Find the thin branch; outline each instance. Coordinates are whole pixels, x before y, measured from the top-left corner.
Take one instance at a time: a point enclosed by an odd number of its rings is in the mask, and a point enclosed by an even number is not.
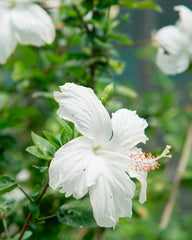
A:
[[[19,183],[18,186],[17,186],[28,199],[30,202],[34,202],[33,201],[31,198],[24,190]]]
[[[192,122],[189,128],[185,144],[183,150],[177,169],[174,179],[172,191],[165,207],[161,218],[160,225],[160,229],[165,229],[167,226],[169,222],[170,218],[176,198],[177,194],[182,178],[183,175],[187,166],[187,164],[189,160],[192,144]]]
[[[57,216],[56,214],[52,214],[52,215],[40,218],[39,218],[36,220],[34,221],[37,222],[42,221],[53,218]]]
[[[137,41],[135,42],[124,44],[115,45],[107,49],[113,48],[114,49],[116,49],[128,47],[136,46],[148,43],[149,43],[154,39],[149,38],[151,39],[146,39]]]
[[[5,232],[5,233],[7,240],[9,240],[10,239],[8,230],[7,225],[6,218],[3,214],[2,216],[2,220]]]
[[[22,229],[20,234],[18,240],[21,240],[23,236],[29,225],[29,223],[32,217],[32,213],[30,212],[27,217]],[[41,192],[36,202],[38,203],[40,202],[48,187],[49,183],[49,179],[48,179],[45,184],[42,190],[41,191]]]

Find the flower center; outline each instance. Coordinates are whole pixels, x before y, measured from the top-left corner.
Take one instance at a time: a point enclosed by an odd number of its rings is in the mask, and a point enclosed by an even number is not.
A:
[[[17,4],[15,0],[10,0],[9,3],[9,8],[13,8],[16,7]]]
[[[93,148],[93,152],[97,155],[98,155],[98,150],[101,149],[101,146],[99,145]]]

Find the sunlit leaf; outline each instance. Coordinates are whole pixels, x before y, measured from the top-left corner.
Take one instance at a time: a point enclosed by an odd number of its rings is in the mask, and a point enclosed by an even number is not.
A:
[[[50,152],[52,154],[54,154],[56,149],[55,150],[55,146],[54,146],[48,141],[44,138],[38,135],[33,132],[32,133],[32,138],[36,146],[37,146],[44,152],[42,153],[47,153],[49,156]]]
[[[51,160],[53,158],[50,156],[44,155],[37,146],[30,146],[28,147],[27,147],[26,151],[35,156],[38,158],[47,160]]]
[[[45,136],[49,141],[51,143],[58,149],[61,145],[58,139],[56,138],[50,133],[46,131],[43,131],[43,133]]]
[[[115,88],[115,92],[120,95],[123,96],[125,96],[129,98],[134,98],[138,97],[138,94],[132,89],[125,86],[119,85],[118,84]]]
[[[62,119],[58,118],[57,119],[64,129],[71,135],[73,135],[73,130],[72,129],[66,121]]]

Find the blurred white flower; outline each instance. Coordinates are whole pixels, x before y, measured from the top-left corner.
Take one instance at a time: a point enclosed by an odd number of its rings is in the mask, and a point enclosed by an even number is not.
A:
[[[179,12],[179,20],[175,23],[177,24],[164,27],[156,32],[154,38],[156,47],[157,45],[158,51],[156,61],[157,66],[165,73],[169,75],[173,75],[184,72],[189,66],[192,52],[192,11],[188,8],[183,5],[178,6],[174,6],[174,10]]]
[[[49,8],[60,8],[61,6],[61,0],[43,0],[44,4]]]
[[[25,199],[25,195],[22,193],[20,189],[16,188],[10,192],[7,193],[3,195],[3,198],[7,200],[10,200],[21,201]],[[25,191],[27,191],[26,188]]]
[[[158,30],[154,38],[155,40],[155,44],[157,45],[158,49],[156,60],[157,65],[164,73],[172,75],[180,73],[186,70],[188,67],[190,63],[190,55],[188,49],[189,42],[187,37],[180,31],[178,27],[171,25],[169,26],[163,27],[162,29]]]
[[[16,179],[20,182],[24,182],[28,181],[31,175],[29,170],[27,169],[23,169],[16,175]]]
[[[118,15],[120,11],[120,9],[118,5],[113,5],[110,7],[109,16],[111,19],[115,19]]]
[[[43,0],[43,6],[44,6],[48,9],[50,14],[52,18],[54,23],[57,23],[61,21],[60,14],[61,0]]]
[[[55,37],[55,29],[51,19],[49,15],[38,5],[32,2],[34,0],[11,0],[3,1],[5,0],[0,0],[0,36],[1,34],[0,43],[0,63],[5,63],[8,58],[14,50],[17,44],[39,46],[52,43]]]
[[[147,185],[146,180],[148,171],[152,170],[158,167],[158,159],[162,157],[167,157],[169,147],[166,148],[160,157],[156,158],[151,156],[150,154],[146,156],[141,149],[135,146],[140,142],[146,143],[147,138],[143,130],[148,126],[146,121],[138,116],[135,111],[131,111],[126,109],[121,109],[112,114],[111,120],[108,113],[98,98],[97,98],[92,89],[76,85],[72,83],[67,83],[60,87],[61,92],[54,92],[54,98],[59,104],[59,109],[57,113],[60,117],[73,122],[77,130],[83,135],[70,141],[59,149],[51,162],[49,170],[50,187],[54,189],[59,188],[61,193],[65,193],[66,197],[72,195],[77,199],[81,198],[89,191],[94,216],[98,225],[104,227],[115,227],[119,217],[131,217],[132,213],[132,199],[136,188],[135,184],[129,177],[136,178],[141,182],[141,189],[139,201],[142,203],[146,201],[146,191]]]

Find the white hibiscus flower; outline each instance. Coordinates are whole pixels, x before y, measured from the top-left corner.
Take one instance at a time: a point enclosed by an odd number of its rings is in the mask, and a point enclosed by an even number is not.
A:
[[[184,72],[189,66],[191,58],[192,50],[192,11],[188,8],[183,5],[178,6],[174,6],[174,10],[179,12],[179,19],[176,23],[176,25],[172,25],[164,27],[156,32],[154,38],[156,47],[157,46],[158,50],[156,59],[156,63],[159,68],[164,72],[169,75],[173,75]]]
[[[50,187],[54,189],[60,188],[60,193],[65,193],[66,197],[72,195],[77,199],[82,198],[88,191],[90,196],[94,216],[98,225],[102,227],[115,227],[119,217],[131,217],[132,213],[132,199],[134,195],[135,188],[135,184],[130,178],[137,178],[141,183],[141,189],[139,201],[142,203],[146,201],[146,191],[147,185],[146,180],[147,176],[147,172],[158,167],[158,159],[162,157],[168,157],[169,147],[168,145],[161,156],[157,158],[144,154],[141,149],[135,146],[140,142],[146,143],[147,138],[143,130],[148,126],[146,121],[138,116],[135,111],[131,111],[126,109],[121,109],[112,114],[111,120],[108,113],[98,98],[97,98],[92,89],[76,85],[72,83],[67,83],[60,87],[61,92],[54,92],[54,98],[59,104],[59,109],[57,113],[60,117],[73,122],[77,130],[83,135],[70,141],[59,149],[51,162],[49,170]]]
[[[54,26],[50,17],[40,6],[36,4],[31,0],[0,0],[0,37],[1,35],[0,42],[0,63],[5,63],[8,58],[14,50],[18,42],[23,45],[28,45],[41,46],[47,43],[49,44],[52,43],[55,37],[55,30]]]
[[[189,42],[188,38],[182,33],[178,27],[171,25],[169,26],[163,27],[162,29],[158,30],[154,38],[156,44],[158,48],[158,50],[156,58],[156,63],[159,68],[165,73],[169,75],[174,75],[182,72],[186,70],[188,67],[190,63],[190,55],[188,50]]]

